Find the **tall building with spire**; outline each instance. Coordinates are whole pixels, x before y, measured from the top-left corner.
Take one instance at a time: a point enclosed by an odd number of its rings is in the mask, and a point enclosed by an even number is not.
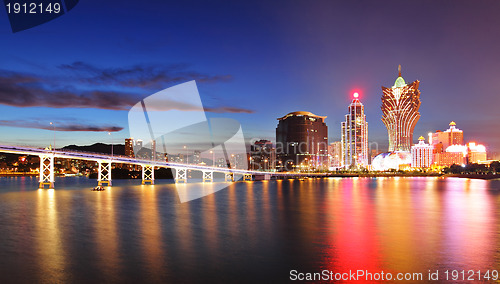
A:
[[[407,85],[401,74],[401,65],[398,66],[398,77],[392,87],[388,88],[382,86],[383,95],[382,96],[382,104],[381,108],[383,113],[382,120],[386,127],[388,132],[389,144],[389,152],[402,151],[409,152],[413,143],[413,132],[416,124],[420,117],[419,109],[421,102],[420,100],[419,81],[417,80]]]
[[[360,102],[358,93],[354,93],[352,101],[348,108],[348,114],[345,115],[345,121],[341,123],[342,135],[342,159],[343,163],[346,168],[355,167],[368,167],[368,124],[366,121],[366,117],[364,113],[364,105]]]

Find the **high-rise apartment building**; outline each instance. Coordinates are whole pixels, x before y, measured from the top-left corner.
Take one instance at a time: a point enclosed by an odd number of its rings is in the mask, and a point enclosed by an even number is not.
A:
[[[398,71],[399,73],[394,85],[390,88],[382,87],[383,94],[382,99],[382,104],[381,108],[383,113],[382,120],[388,130],[389,144],[389,152],[400,151],[404,151],[409,152],[413,143],[413,132],[416,124],[420,117],[419,108],[421,103],[420,100],[419,81],[417,80],[407,85],[401,75],[401,67],[399,64]]]
[[[364,113],[364,105],[360,102],[358,93],[354,93],[352,102],[348,107],[348,114],[345,115],[345,121],[341,122],[342,138],[342,159],[344,167],[349,168],[355,167],[358,168],[368,166],[368,124],[366,121],[366,117]]]
[[[425,139],[422,135],[419,139],[419,143],[411,147],[411,152],[412,158],[411,167],[416,168],[424,168],[431,167],[433,162],[433,146],[425,143]]]
[[[279,123],[276,129],[276,150],[279,170],[292,171],[290,170],[303,171],[315,169],[321,169],[327,166],[328,158],[328,129],[324,121],[327,116],[318,116],[306,111],[299,111],[290,113],[278,119]]]
[[[134,157],[134,139],[132,138],[126,138],[125,141],[125,156],[132,157]]]

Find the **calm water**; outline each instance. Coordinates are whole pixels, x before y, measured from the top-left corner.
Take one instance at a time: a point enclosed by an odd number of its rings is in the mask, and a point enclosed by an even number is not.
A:
[[[0,178],[0,282],[174,282],[216,282],[220,283],[251,282],[287,282],[292,268],[304,272],[316,272],[326,269],[340,272],[359,269],[396,272],[425,272],[438,269],[500,269],[500,181],[430,178],[394,178],[314,179],[303,181],[238,182],[212,195],[187,203],[179,203],[174,185],[165,182],[154,186],[140,186],[138,181],[115,181],[112,189],[95,193],[89,190],[97,182],[83,178],[62,178],[56,180],[56,190],[37,190],[37,179],[29,178]]]

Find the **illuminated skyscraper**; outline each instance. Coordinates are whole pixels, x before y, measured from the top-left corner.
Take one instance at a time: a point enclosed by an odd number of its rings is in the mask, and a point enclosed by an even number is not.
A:
[[[416,124],[420,117],[418,110],[421,104],[420,100],[419,81],[417,80],[407,85],[401,75],[401,66],[399,65],[398,70],[399,74],[394,85],[390,88],[382,87],[383,94],[382,99],[382,104],[381,108],[383,113],[382,120],[387,127],[389,140],[389,152],[400,151],[410,152],[413,139],[413,132]]]
[[[296,111],[288,114],[278,119],[279,121],[276,131],[276,150],[279,170],[292,171],[290,170],[303,171],[310,170],[315,168],[320,169],[327,166],[328,158],[328,129],[324,121],[327,116],[321,116],[315,115],[310,112],[302,111]]]
[[[345,121],[341,123],[342,135],[342,151],[344,167],[364,167],[368,166],[368,124],[366,121],[366,117],[364,113],[364,105],[358,100],[359,93],[354,93],[354,98],[348,108],[348,114],[345,115]]]

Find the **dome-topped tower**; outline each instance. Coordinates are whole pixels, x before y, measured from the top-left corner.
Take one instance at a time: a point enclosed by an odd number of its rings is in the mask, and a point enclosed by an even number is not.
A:
[[[382,120],[387,127],[389,140],[389,152],[398,151],[410,151],[413,141],[413,132],[416,124],[420,117],[419,111],[420,101],[419,81],[417,80],[407,85],[401,75],[401,67],[399,64],[398,71],[398,78],[397,78],[394,86],[390,88],[382,87],[383,92],[381,109],[383,113]]]

